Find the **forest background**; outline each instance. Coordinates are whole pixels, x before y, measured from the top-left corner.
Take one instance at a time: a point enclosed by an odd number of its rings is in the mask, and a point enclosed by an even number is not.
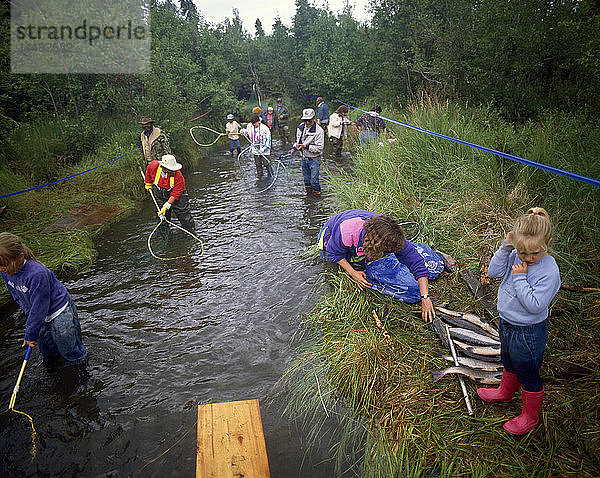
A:
[[[234,112],[244,120],[248,112],[241,109],[256,85],[266,100],[280,95],[303,106],[313,105],[316,96],[324,96],[335,110],[335,97],[356,105],[368,99],[401,108],[425,91],[461,104],[493,106],[508,120],[521,122],[537,118],[549,109],[595,115],[599,112],[600,58],[600,10],[597,1],[497,1],[372,0],[371,5],[372,20],[368,25],[356,22],[348,5],[340,15],[314,6],[307,0],[296,0],[296,12],[290,27],[276,19],[268,36],[258,18],[253,26],[243,25],[235,9],[231,18],[220,24],[207,24],[192,0],[182,0],[178,5],[169,0],[150,3],[152,36],[151,73],[144,75],[15,75],[10,73],[10,13],[8,3],[1,3],[0,148],[2,167],[19,168],[19,173],[37,182],[53,177],[56,167],[75,163],[96,150],[112,133],[135,125],[142,113],[152,115],[163,125],[175,125],[210,110],[207,120],[219,126],[227,113]],[[44,139],[31,149],[22,150],[32,134]]]

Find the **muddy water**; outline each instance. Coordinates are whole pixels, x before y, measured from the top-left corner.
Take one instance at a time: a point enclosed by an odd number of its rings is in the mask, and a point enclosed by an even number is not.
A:
[[[274,477],[302,476],[331,477],[331,466],[320,462],[328,453],[309,457],[301,467],[303,456],[300,432],[280,415],[286,395],[271,392],[293,356],[299,316],[309,311],[319,295],[311,294],[323,266],[317,260],[302,258],[306,247],[315,241],[321,222],[332,211],[328,199],[306,200],[298,158],[285,158],[274,187],[258,195],[270,182],[256,182],[250,158],[242,159],[242,168],[221,150],[190,171],[184,171],[199,236],[204,242],[204,253],[199,244],[185,240],[185,236],[173,233],[170,244],[153,243],[158,253],[168,255],[187,254],[186,258],[170,262],[156,260],[149,255],[146,241],[155,223],[154,205],[147,200],[140,212],[110,228],[98,241],[99,258],[91,268],[64,282],[78,307],[85,343],[89,349],[88,378],[83,380],[70,370],[48,370],[35,351],[25,373],[15,408],[28,412],[33,418],[39,437],[37,458],[30,468],[22,458],[16,465],[3,463],[0,472],[5,473],[9,467],[36,476],[193,476],[195,468],[195,423],[198,404],[256,398],[260,400],[271,472]],[[0,403],[8,403],[24,351],[18,347],[23,331],[23,314],[10,308],[3,310],[0,328],[1,356]],[[10,444],[28,448],[27,423],[15,417],[0,435],[2,451]]]

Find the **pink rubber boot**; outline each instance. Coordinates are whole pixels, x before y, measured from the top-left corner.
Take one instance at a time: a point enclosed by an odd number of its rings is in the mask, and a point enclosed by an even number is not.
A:
[[[500,386],[497,388],[479,388],[475,391],[481,399],[486,402],[510,402],[520,385],[515,374],[510,373],[505,369],[502,376]]]
[[[523,407],[521,415],[505,423],[503,427],[509,434],[516,436],[521,436],[526,434],[539,425],[539,417],[542,406],[544,391],[544,389],[538,392],[529,392],[523,389],[522,390],[522,405]]]

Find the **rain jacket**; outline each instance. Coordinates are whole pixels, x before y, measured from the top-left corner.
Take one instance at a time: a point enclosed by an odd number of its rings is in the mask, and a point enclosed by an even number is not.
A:
[[[69,295],[63,284],[55,277],[53,273],[39,262],[32,260],[25,260],[23,267],[15,274],[0,274],[13,298],[22,309],[26,316],[25,334],[24,339],[28,341],[37,341],[40,329],[45,321],[50,321],[66,308],[69,300]]]
[[[154,160],[160,160],[164,154],[171,154],[171,150],[166,135],[157,127],[153,127],[152,131],[149,136],[143,130],[141,133],[142,152],[145,160],[149,163]]]
[[[330,117],[330,120],[328,128],[328,133],[329,137],[333,137],[338,139],[343,136],[346,137],[346,126],[352,122],[337,113],[333,113]]]
[[[324,129],[315,122],[314,121],[309,129],[306,129],[304,121],[298,125],[296,136],[296,148],[300,143],[308,146],[300,151],[304,159],[313,159],[321,156],[324,146]]]
[[[329,111],[328,107],[325,102],[321,102],[318,106],[318,111],[317,116],[320,124],[327,125],[329,121]]]
[[[170,196],[175,198],[178,201],[185,190],[185,180],[180,170],[175,171],[175,174],[168,174],[163,170],[158,161],[153,161],[147,166],[145,179],[145,183],[152,183],[156,186],[170,192]],[[158,175],[158,181],[156,180]]]
[[[267,125],[261,122],[257,129],[250,123],[248,123],[247,128],[241,132],[248,138],[251,143],[251,150],[254,155],[263,155],[267,156],[270,155],[271,139],[271,133]]]
[[[282,128],[286,126],[289,126],[289,112],[286,106],[282,104],[281,106],[277,105],[275,107],[276,124],[278,128]],[[279,118],[282,114],[283,118]]]

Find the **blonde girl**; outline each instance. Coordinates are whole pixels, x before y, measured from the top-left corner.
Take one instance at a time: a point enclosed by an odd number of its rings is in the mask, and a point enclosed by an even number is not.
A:
[[[534,206],[517,219],[511,232],[507,234],[502,244],[491,260],[488,271],[491,277],[502,278],[498,293],[499,330],[501,342],[501,354],[504,370],[500,386],[495,389],[477,389],[478,397],[487,402],[509,402],[520,386],[522,393],[522,414],[504,424],[503,428],[512,435],[519,436],[526,434],[538,425],[543,400],[544,388],[540,373],[548,330],[547,319],[551,302],[560,288],[561,282],[558,266],[548,250],[552,237],[552,228],[549,216],[545,209]]]

